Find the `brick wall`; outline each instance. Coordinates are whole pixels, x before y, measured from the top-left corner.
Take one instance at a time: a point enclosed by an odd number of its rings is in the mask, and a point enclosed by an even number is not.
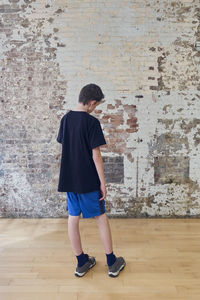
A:
[[[84,1],[55,1],[12,0],[0,2],[0,34],[1,38],[0,57],[1,76],[0,117],[0,217],[66,217],[66,194],[57,192],[61,147],[56,141],[60,119],[68,109],[73,109],[76,105],[80,89],[85,85],[92,82],[101,86],[105,96],[105,103],[92,113],[101,122],[107,144],[102,150],[107,187],[106,207],[109,216],[140,217],[165,217],[200,216],[200,178],[199,174],[200,160],[200,72],[200,9],[198,0],[166,1],[143,0],[131,1]]]

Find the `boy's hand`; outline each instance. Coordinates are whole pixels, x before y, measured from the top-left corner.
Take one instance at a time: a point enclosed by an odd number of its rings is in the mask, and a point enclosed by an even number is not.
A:
[[[102,197],[98,199],[101,201],[106,198],[107,191],[106,190],[106,185],[101,183],[100,186],[100,190]]]

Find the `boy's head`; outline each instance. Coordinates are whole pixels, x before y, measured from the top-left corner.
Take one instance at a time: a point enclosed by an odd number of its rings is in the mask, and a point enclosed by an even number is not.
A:
[[[85,106],[90,106],[90,105],[94,108],[98,105],[105,96],[104,95],[101,89],[98,85],[90,83],[91,84],[88,84],[82,88],[79,94],[79,103],[80,103]]]

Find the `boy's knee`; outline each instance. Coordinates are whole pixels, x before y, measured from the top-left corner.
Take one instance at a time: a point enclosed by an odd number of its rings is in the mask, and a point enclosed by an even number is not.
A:
[[[102,214],[94,217],[96,218],[94,219],[98,219],[105,215],[105,213]]]

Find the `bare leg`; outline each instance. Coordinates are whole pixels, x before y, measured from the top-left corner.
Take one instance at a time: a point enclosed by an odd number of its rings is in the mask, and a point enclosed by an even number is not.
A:
[[[107,217],[106,213],[103,214],[99,216],[97,216],[94,218],[98,221],[97,222],[99,229],[101,239],[104,246],[105,252],[107,254],[109,254],[113,252],[112,244],[112,240],[110,227],[108,218]]]
[[[79,222],[80,216],[73,216],[69,215],[68,218],[68,230],[69,238],[71,242],[72,247],[75,255],[77,256],[81,254],[83,252],[82,247],[80,234],[79,227]]]

